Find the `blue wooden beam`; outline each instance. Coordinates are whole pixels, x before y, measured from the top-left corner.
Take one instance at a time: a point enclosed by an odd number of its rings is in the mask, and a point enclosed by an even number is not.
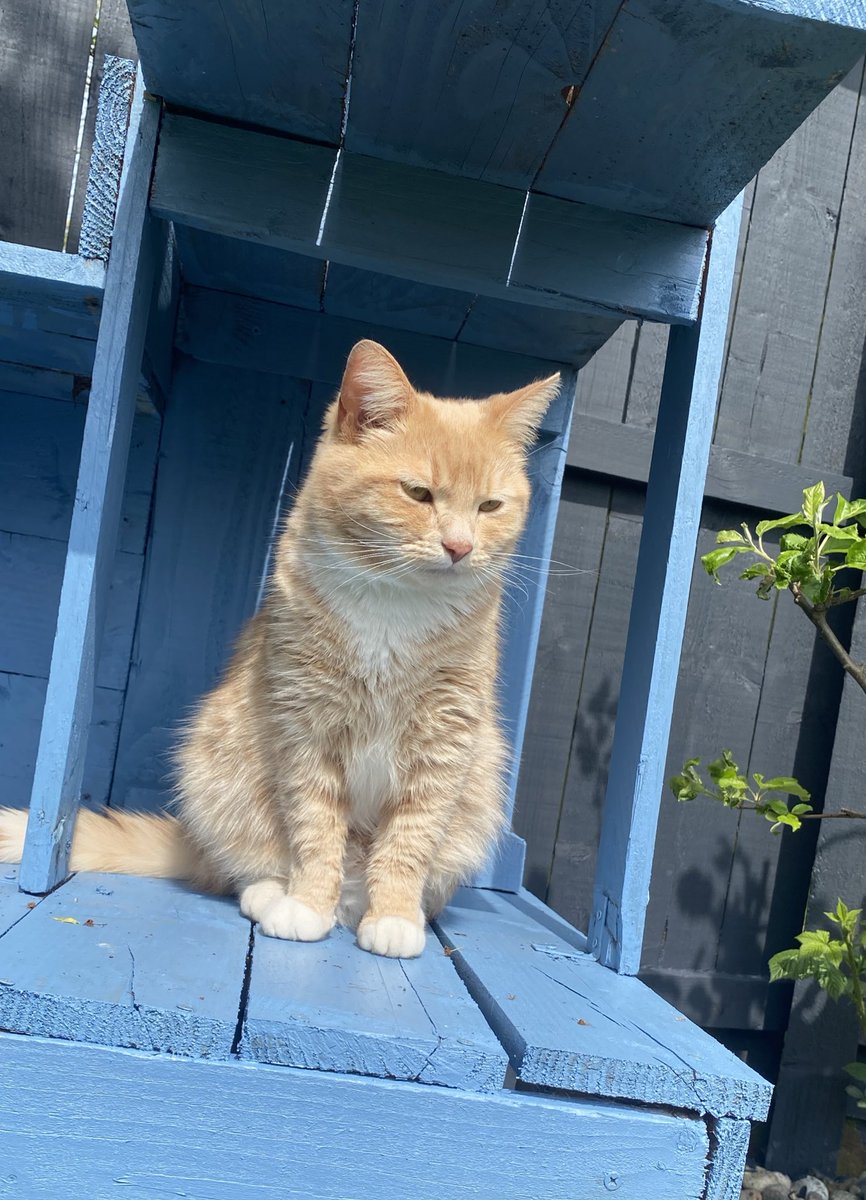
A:
[[[518,775],[529,706],[536,652],[539,637],[562,481],[566,460],[577,381],[577,372],[564,370],[559,395],[546,415],[542,433],[529,458],[532,494],[529,516],[513,565],[513,581],[507,590],[504,606],[503,652],[499,678],[503,681],[502,714],[507,738],[512,751],[508,775],[508,818],[510,822],[514,806]],[[512,832],[508,832],[487,867],[475,880],[475,885],[513,892],[519,891],[522,885],[525,861],[525,842]]]
[[[527,197],[522,189],[492,184],[170,113],[162,127],[151,201],[152,212],[166,220],[416,282],[512,301],[527,306],[616,317],[627,315],[687,325],[696,319],[707,237],[706,229],[543,196]]]
[[[139,78],[134,97],[113,246],[106,274],[103,314],[96,346],[93,375],[38,755],[35,770],[27,835],[19,882],[22,890],[38,894],[51,890],[66,877],[74,818],[78,805],[94,692],[95,667],[107,590],[111,576],[138,380],[160,237],[146,210],[160,113],[158,102],[146,97]]]
[[[667,749],[725,341],[741,211],[740,198],[720,216],[713,235],[699,323],[693,329],[671,329],[652,458],[605,803],[589,935],[590,950],[600,961],[624,974],[636,974],[639,968],[659,806],[663,790]]]

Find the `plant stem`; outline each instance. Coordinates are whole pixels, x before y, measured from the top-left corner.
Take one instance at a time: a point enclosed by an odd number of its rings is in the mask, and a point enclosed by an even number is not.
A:
[[[806,820],[813,819],[817,820],[838,819],[859,819],[866,820],[866,812],[861,812],[854,810],[843,808],[837,812],[825,813],[816,813],[800,814],[800,820]]]
[[[852,591],[848,596],[840,597],[832,594],[828,602],[828,606],[836,606],[854,601],[862,596],[866,595],[866,588],[862,588]]]
[[[851,998],[856,1011],[862,1038],[866,1040],[866,1005],[860,973],[860,965],[853,941],[853,932],[845,929],[844,936],[845,954],[846,960],[851,976],[852,991]]]
[[[866,670],[859,664],[855,663],[831,629],[827,620],[824,606],[813,605],[807,600],[798,586],[794,583],[791,588],[795,603],[802,609],[815,626],[824,641],[845,670],[866,694]]]

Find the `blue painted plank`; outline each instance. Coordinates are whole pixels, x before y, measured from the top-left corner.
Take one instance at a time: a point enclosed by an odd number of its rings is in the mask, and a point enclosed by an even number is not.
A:
[[[854,3],[787,2],[751,3],[738,0],[631,0],[620,8],[614,26],[576,98],[538,176],[537,188],[545,193],[702,226],[714,220],[864,53],[863,7]],[[805,19],[818,13],[828,24]],[[828,23],[839,18],[849,25]]]
[[[25,808],[30,799],[38,750],[47,683],[45,678],[0,672],[0,778],[2,782],[1,804]],[[123,693],[113,689],[96,687],[82,783],[82,802],[91,805],[103,805],[108,802],[115,763],[123,704]]]
[[[516,388],[533,379],[551,374],[559,364],[537,357],[503,352],[364,322],[335,317],[225,293],[191,288],[184,294],[182,319],[178,335],[178,349],[205,362],[237,366],[339,387],[346,358],[355,342],[365,337],[380,341],[396,356],[415,385],[436,394],[484,397],[494,391]]]
[[[741,210],[739,199],[721,217],[714,232],[699,327],[671,330],[652,457],[598,855],[589,936],[591,950],[603,963],[629,975],[639,970],[659,805],[665,782],[665,763],[719,383],[723,359]]]
[[[525,191],[347,153],[178,115],[168,116],[161,135],[151,202],[153,212],[167,220],[418,282],[543,307],[611,316],[627,314],[685,323],[694,321],[706,243],[706,230],[544,197],[535,198],[527,211],[516,261],[513,255],[524,212]],[[629,271],[623,271],[623,241],[627,248]]]
[[[741,1193],[751,1130],[749,1122],[727,1118],[720,1118],[711,1123],[713,1150],[708,1172],[705,1200],[739,1200]]]
[[[0,325],[0,362],[40,368],[90,377],[93,369],[95,350],[95,342],[91,339],[38,330],[16,329],[10,326]]]
[[[86,410],[85,404],[71,404],[62,400],[0,391],[0,420],[4,432],[0,444],[0,531],[64,540],[68,538]],[[139,554],[144,552],[159,435],[159,419],[152,413],[139,412],[135,415],[118,542],[119,549]]]
[[[66,875],[72,818],[79,797],[93,697],[96,656],[114,551],[156,256],[159,250],[155,228],[148,227],[147,203],[160,109],[154,100],[146,99],[139,79],[133,106],[112,254],[107,268],[103,315],[97,345],[70,538],[31,804],[26,846],[20,874],[21,888],[37,893],[49,890]]]
[[[261,298],[298,307],[319,308],[325,273],[325,263],[316,259],[252,242],[222,236],[180,224],[175,230],[183,278],[186,284]]]
[[[51,663],[58,603],[67,555],[67,543],[53,539],[0,532],[0,669],[11,673],[48,677]],[[120,552],[114,558],[109,583],[102,644],[96,659],[95,685],[122,690],[126,685],[143,564],[142,555]]]
[[[545,309],[536,309],[489,297],[480,296],[475,298],[459,334],[459,340],[563,362],[578,369],[586,365],[590,358],[619,328],[620,322],[618,317],[593,317],[585,314]]]
[[[148,90],[183,108],[208,112],[334,144],[340,135],[353,25],[353,0],[319,0],[314,4],[286,4],[278,0],[235,0],[222,4],[217,16],[209,0],[188,0],[180,11],[174,4],[150,0],[131,0],[129,10]]]
[[[309,385],[296,380],[202,364],[179,355],[165,416],[154,495],[151,537],[142,585],[135,660],[131,666],[112,801],[113,805],[159,809],[169,798],[168,774],[179,725],[198,698],[216,682],[243,622],[255,609],[260,575],[274,530],[287,460],[291,479],[302,446]],[[310,418],[314,429],[320,420],[318,412]]]
[[[692,323],[696,319],[707,243],[706,230],[586,205],[564,206],[559,199],[530,192],[525,208],[519,241],[511,269],[509,294],[512,298],[543,303],[550,292],[561,298],[558,307],[566,308],[591,299],[595,310],[615,317],[617,313],[676,323]]]
[[[351,102],[345,144],[351,150],[522,188],[529,186],[568,109],[564,90],[580,86],[619,6],[619,0],[596,0],[557,7],[540,0],[515,0],[505,5],[495,0],[450,0],[431,6],[401,0],[373,0],[360,7],[353,60]]]
[[[32,1200],[53,1200],[68,1193],[72,1177],[79,1195],[101,1200],[120,1194],[135,1200],[182,1194],[200,1200],[340,1200],[388,1195],[423,1200],[606,1200],[613,1191],[620,1200],[695,1200],[702,1195],[708,1140],[703,1122],[681,1116],[609,1105],[521,1095],[485,1096],[446,1089],[258,1065],[180,1061],[121,1051],[0,1035],[0,1120],[3,1130],[4,1173],[17,1195]]]
[[[508,1052],[517,1077],[525,1084],[595,1096],[666,1105],[711,1115],[758,1119],[767,1115],[771,1086],[638,980],[609,971],[588,954],[579,951],[496,892],[463,889],[434,925],[467,987]]]
[[[69,373],[13,363],[0,362],[0,391],[71,401],[74,393],[74,377]]]
[[[105,269],[102,263],[84,261],[76,255],[0,241],[0,283],[4,297],[11,295],[23,295],[49,303],[56,301],[76,301],[83,307],[99,307],[105,283]]]
[[[26,917],[38,901],[33,901],[18,889],[18,868],[14,865],[0,863],[0,940],[10,928]],[[4,982],[0,980],[0,987],[4,986]]]
[[[324,942],[307,944],[279,941],[256,932],[241,1053],[258,1061],[303,1068],[428,1083],[472,1091],[493,1092],[503,1087],[508,1059],[434,935],[428,931],[426,952],[419,958],[406,961],[376,957],[358,949],[352,932],[337,927]]]
[[[474,299],[456,288],[437,287],[337,263],[329,263],[322,310],[335,316],[452,339],[460,332]]]
[[[504,613],[504,649],[501,672],[505,682],[502,712],[505,727],[513,752],[509,797],[509,817],[512,810],[530,697],[533,671],[549,570],[549,565],[571,424],[577,378],[575,371],[563,372],[559,397],[553,403],[545,421],[545,429],[556,428],[554,436],[543,436],[530,454],[529,461],[532,495],[529,515],[510,572],[516,586],[510,587]]]
[[[0,939],[0,1026],[9,1032],[169,1053],[196,1058],[228,1058],[235,1036],[250,930],[233,899],[196,895],[169,881],[114,875],[78,874],[42,901],[27,918]]]

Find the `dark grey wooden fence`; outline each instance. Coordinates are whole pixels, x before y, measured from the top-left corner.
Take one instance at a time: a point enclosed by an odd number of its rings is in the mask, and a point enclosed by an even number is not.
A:
[[[716,530],[797,506],[801,488],[821,477],[834,488],[852,477],[857,494],[866,493],[861,366],[866,326],[866,103],[861,65],[845,80],[749,188],[741,236],[741,255],[703,524],[701,551],[711,546]],[[554,558],[538,659],[520,787],[516,828],[528,841],[528,885],[572,921],[585,929],[641,519],[642,505],[666,339],[663,328],[627,323],[582,373]],[[817,830],[775,840],[758,819],[716,811],[710,805],[677,806],[671,797],[662,806],[643,962],[643,976],[693,1018],[751,1054],[757,1067],[774,1073],[789,1017],[791,990],[767,985],[766,960],[799,930],[809,896],[811,913],[844,889],[855,904],[863,844],[838,857],[832,839],[822,835],[819,877],[810,885]],[[732,578],[720,590],[696,569],[669,760],[671,774],[689,755],[714,756],[725,746],[753,770],[796,774],[822,802],[830,778],[834,805],[857,802],[862,721],[855,697],[846,700],[834,746],[841,692],[840,673],[785,595],[764,605]],[[0,237],[55,249],[75,249],[103,54],[135,55],[123,0],[14,0],[5,10],[0,59],[4,103],[0,112]],[[784,1063],[801,1090],[819,1074],[807,1012],[814,998],[803,992],[792,1012],[796,1046]],[[777,1113],[775,1143],[784,1146],[797,1112]]]

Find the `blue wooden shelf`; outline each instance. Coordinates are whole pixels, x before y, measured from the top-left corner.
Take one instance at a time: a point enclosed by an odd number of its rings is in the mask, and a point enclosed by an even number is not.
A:
[[[0,667],[10,681],[9,780],[32,800],[23,864],[0,870],[0,1144],[6,1181],[21,1198],[177,1194],[220,1200],[269,1196],[363,1200],[373,1195],[530,1200],[737,1200],[751,1123],[767,1115],[770,1086],[637,980],[659,799],[731,291],[742,187],[866,49],[866,8],[857,0],[520,0],[225,2],[129,0],[144,72],[135,89],[108,266],[22,247],[0,247],[0,401],[21,455],[45,455],[37,430],[51,425],[56,482],[18,470],[15,496],[0,498],[11,537],[51,543],[20,562],[0,640]],[[523,548],[542,564],[525,597],[508,595],[502,673],[503,712],[518,766],[578,370],[628,315],[673,325],[656,434],[636,455],[647,500],[590,927],[579,933],[522,890],[522,842],[514,835],[434,925],[423,957],[407,963],[370,957],[341,929],[316,946],[267,940],[239,916],[235,903],[151,879],[67,874],[70,833],[81,796],[153,809],[166,802],[166,766],[178,719],[214,679],[261,592],[274,530],[306,468],[313,438],[353,341],[371,336],[391,347],[417,385],[441,394],[480,396],[562,369],[563,386],[530,459],[534,496]],[[116,65],[115,87],[129,85],[129,66]]]

